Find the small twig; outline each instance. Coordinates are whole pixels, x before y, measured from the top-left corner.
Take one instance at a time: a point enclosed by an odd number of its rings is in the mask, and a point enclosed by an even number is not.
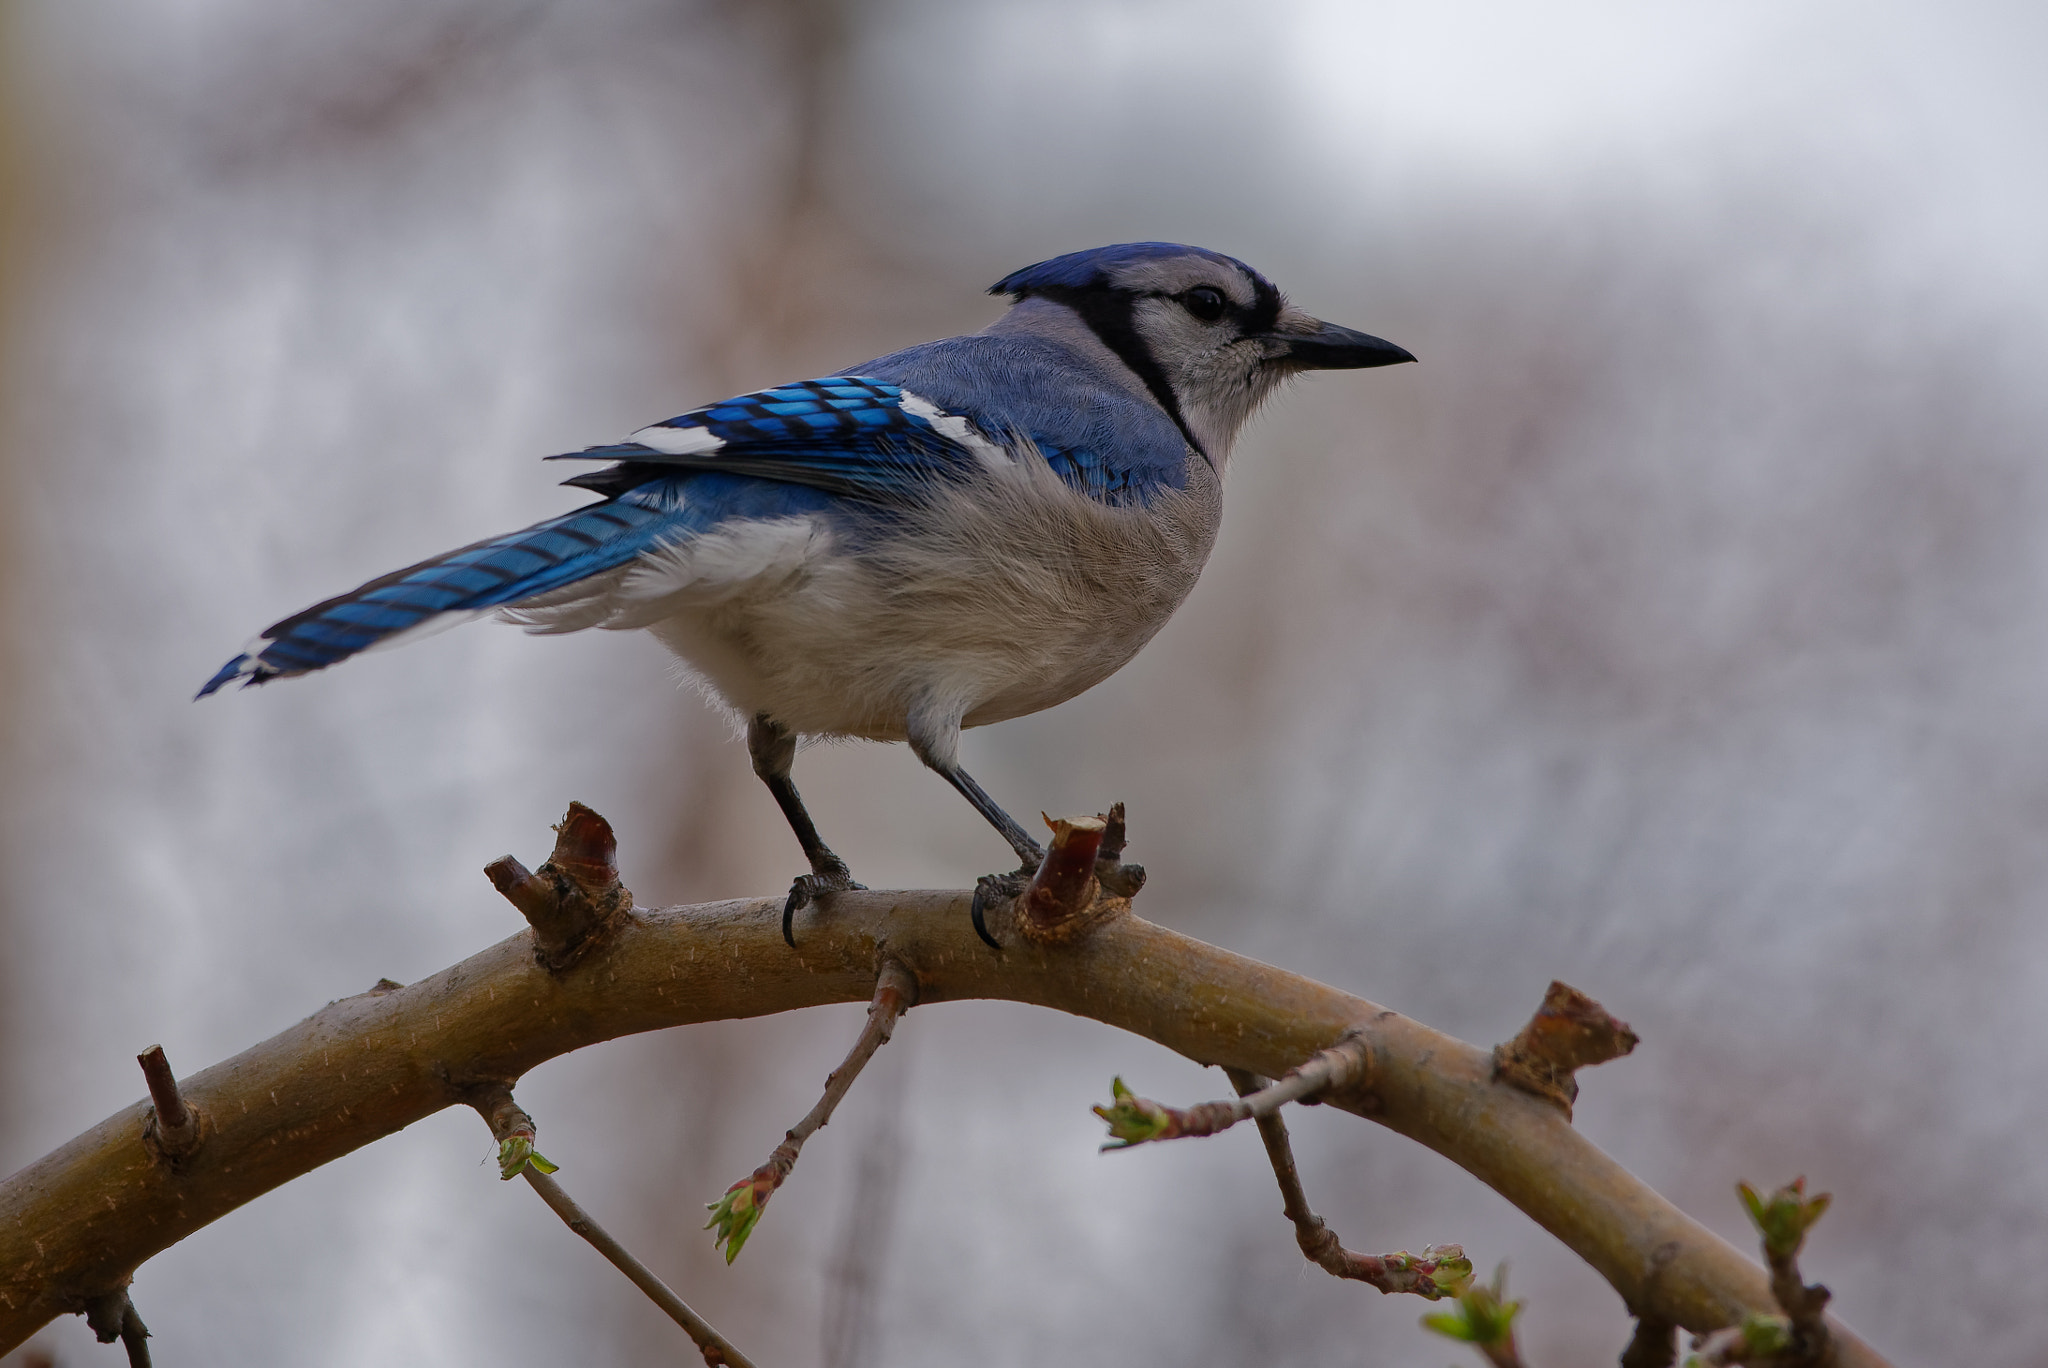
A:
[[[85,1312],[87,1323],[100,1343],[112,1343],[118,1338],[123,1345],[131,1368],[150,1368],[151,1358],[146,1342],[150,1335],[132,1302],[128,1289],[124,1286],[88,1302]]]
[[[1289,1102],[1318,1097],[1325,1092],[1346,1090],[1365,1081],[1372,1074],[1372,1054],[1362,1038],[1349,1035],[1277,1081],[1240,1098],[1204,1102],[1188,1108],[1175,1108],[1131,1094],[1120,1078],[1113,1080],[1113,1104],[1092,1108],[1110,1127],[1112,1140],[1102,1146],[1106,1150],[1127,1148],[1151,1141],[1214,1135],[1244,1120],[1270,1115]]]
[[[1459,1245],[1427,1246],[1419,1257],[1406,1251],[1385,1255],[1368,1255],[1344,1248],[1336,1234],[1309,1207],[1292,1152],[1286,1124],[1277,1111],[1256,1117],[1257,1126],[1283,1197],[1283,1212],[1295,1227],[1298,1244],[1305,1256],[1335,1277],[1363,1281],[1385,1293],[1413,1293],[1431,1300],[1458,1293],[1471,1277],[1472,1268]],[[1241,1098],[1264,1089],[1267,1081],[1247,1071],[1226,1067],[1225,1072]]]
[[[1619,1368],[1673,1368],[1677,1361],[1677,1327],[1669,1321],[1647,1316],[1637,1319],[1631,1338],[1619,1361]]]
[[[1772,1368],[1820,1368],[1834,1360],[1834,1347],[1823,1311],[1832,1295],[1825,1286],[1805,1284],[1796,1260],[1805,1236],[1831,1204],[1831,1195],[1823,1193],[1807,1198],[1803,1176],[1763,1197],[1744,1181],[1736,1186],[1746,1212],[1759,1235],[1770,1274],[1771,1290],[1784,1315],[1751,1314],[1738,1324],[1696,1338],[1693,1361],[1706,1365],[1744,1364]]]
[[[805,1141],[825,1126],[875,1052],[891,1038],[897,1019],[917,1001],[919,991],[916,976],[899,960],[884,957],[880,965],[866,1023],[856,1042],[840,1065],[829,1074],[821,1098],[799,1123],[790,1129],[765,1164],[726,1190],[719,1200],[707,1206],[712,1214],[705,1228],[714,1231],[714,1248],[723,1243],[728,1264],[736,1258],[773,1194],[791,1174]]]
[[[572,801],[563,822],[555,827],[557,842],[551,857],[536,871],[530,871],[510,854],[488,864],[484,871],[498,891],[516,906],[533,927],[536,959],[553,972],[566,970],[608,937],[629,916],[633,903],[631,892],[620,883],[616,858],[616,838],[607,820],[583,804]]]
[[[1818,1363],[1825,1357],[1828,1334],[1823,1312],[1832,1295],[1824,1285],[1804,1283],[1797,1261],[1806,1234],[1831,1205],[1831,1194],[1823,1193],[1807,1198],[1803,1176],[1763,1198],[1743,1182],[1737,1189],[1759,1234],[1770,1271],[1772,1294],[1791,1322],[1795,1353],[1804,1361]]]
[[[1560,981],[1552,981],[1537,1012],[1514,1039],[1494,1049],[1494,1078],[1555,1103],[1570,1117],[1578,1089],[1573,1071],[1627,1055],[1639,1042],[1639,1036],[1588,996]]]
[[[555,1179],[528,1165],[520,1175],[572,1230],[592,1245],[692,1337],[710,1368],[754,1368],[752,1361],[729,1342],[575,1203]]]
[[[691,1337],[709,1368],[756,1368],[753,1363],[581,1208],[550,1175],[555,1167],[532,1151],[536,1131],[532,1119],[513,1100],[509,1089],[493,1086],[470,1100],[490,1126],[500,1145],[501,1177],[521,1176],[570,1229],[596,1249]]]
[[[198,1116],[183,1096],[160,1043],[153,1046],[138,1056],[154,1108],[154,1115],[144,1122],[145,1133],[164,1157],[174,1160],[196,1150],[202,1137]]]

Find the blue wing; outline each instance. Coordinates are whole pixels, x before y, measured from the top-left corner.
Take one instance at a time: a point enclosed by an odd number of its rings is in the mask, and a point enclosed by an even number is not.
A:
[[[694,410],[636,432],[628,441],[555,456],[549,460],[599,460],[619,463],[608,469],[573,478],[564,483],[614,495],[679,470],[718,471],[807,486],[868,501],[891,503],[919,497],[935,479],[955,478],[991,461],[1008,462],[999,439],[964,417],[944,412],[898,385],[861,376],[841,375],[783,385]]]
[[[858,374],[844,374],[778,386],[683,414],[641,430],[627,441],[548,458],[616,462],[612,467],[564,482],[614,496],[677,470],[719,471],[808,486],[883,505],[925,498],[932,483],[1012,462],[1011,447],[1029,442],[1067,484],[1106,503],[1142,500],[1158,489],[1184,485],[1187,448],[1164,410],[1086,381],[1068,360],[1040,343],[977,336],[932,343],[871,362]]]

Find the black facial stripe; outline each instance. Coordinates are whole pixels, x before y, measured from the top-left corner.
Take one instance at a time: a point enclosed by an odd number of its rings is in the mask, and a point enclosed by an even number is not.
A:
[[[1242,314],[1241,335],[1251,337],[1269,333],[1277,323],[1282,306],[1282,299],[1276,287],[1262,278],[1254,279],[1255,298],[1251,308]]]
[[[1206,458],[1208,454],[1189,429],[1167,377],[1133,324],[1137,296],[1127,292],[1105,289],[1082,290],[1070,287],[1046,287],[1030,293],[1073,308],[1100,340],[1140,377],[1190,445]]]

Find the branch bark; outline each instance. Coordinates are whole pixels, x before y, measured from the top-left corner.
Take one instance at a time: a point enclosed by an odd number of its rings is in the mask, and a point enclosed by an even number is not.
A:
[[[1372,1062],[1361,1081],[1322,1099],[1430,1146],[1497,1190],[1589,1262],[1637,1313],[1705,1332],[1775,1307],[1764,1270],[1667,1202],[1576,1132],[1555,1105],[1494,1081],[1491,1054],[1339,990],[1194,940],[1126,913],[1103,919],[1073,943],[986,949],[973,934],[966,891],[840,892],[793,953],[779,936],[780,900],[752,899],[632,914],[574,967],[553,973],[539,965],[527,930],[419,983],[338,1000],[269,1040],[181,1082],[184,1097],[207,1118],[207,1141],[172,1171],[143,1142],[148,1103],[136,1102],[0,1184],[0,1352],[125,1282],[143,1261],[248,1200],[498,1082],[508,1086],[540,1062],[606,1039],[673,1026],[868,999],[884,957],[900,960],[918,976],[920,1004],[991,997],[1054,1008],[1138,1033],[1196,1060],[1277,1078],[1349,1035],[1363,1041]],[[1841,1368],[1884,1364],[1883,1358],[1831,1320]]]

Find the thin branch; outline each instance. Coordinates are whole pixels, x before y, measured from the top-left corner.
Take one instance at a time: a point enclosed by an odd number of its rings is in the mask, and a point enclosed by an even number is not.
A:
[[[1619,1368],[1673,1368],[1677,1361],[1677,1326],[1648,1316],[1636,1320],[1631,1338],[1620,1359]]]
[[[714,1245],[724,1244],[728,1265],[737,1257],[773,1194],[791,1174],[806,1140],[823,1128],[877,1050],[891,1038],[897,1020],[918,1000],[917,976],[895,958],[882,959],[863,1031],[841,1064],[829,1074],[820,1100],[786,1135],[765,1164],[726,1190],[719,1200],[709,1205],[713,1216],[705,1228],[715,1230]]]
[[[796,953],[781,942],[779,896],[635,913],[570,970],[553,974],[536,964],[531,933],[520,934],[413,985],[343,998],[246,1052],[180,1081],[183,1095],[206,1116],[208,1140],[176,1173],[148,1158],[141,1137],[149,1102],[139,1099],[0,1184],[0,1353],[12,1348],[56,1315],[77,1311],[89,1293],[123,1284],[141,1262],[251,1199],[455,1103],[483,1081],[515,1079],[545,1060],[624,1034],[871,998],[879,958],[896,957],[917,974],[923,1003],[989,998],[1044,1006],[1138,1033],[1194,1060],[1275,1076],[1349,1036],[1369,1047],[1373,1067],[1360,1083],[1325,1100],[1437,1150],[1497,1190],[1590,1263],[1634,1309],[1701,1332],[1774,1307],[1765,1270],[1652,1191],[1570,1126],[1556,1107],[1494,1080],[1490,1054],[1355,996],[1186,937],[1126,912],[1104,918],[1071,944],[987,950],[972,930],[968,890],[841,892]],[[1882,1364],[1884,1359],[1831,1321],[1839,1368]]]
[[[503,1177],[521,1176],[572,1231],[587,1241],[689,1335],[709,1368],[755,1368],[754,1364],[575,1202],[549,1173],[553,1169],[532,1152],[535,1130],[531,1117],[515,1104],[508,1088],[485,1088],[471,1102],[486,1120],[500,1144]]]
[[[123,1286],[93,1300],[83,1309],[89,1326],[100,1343],[111,1343],[118,1339],[122,1344],[131,1368],[151,1368],[151,1357],[147,1344],[150,1334],[133,1304],[127,1288]]]
[[[1200,1103],[1188,1108],[1174,1108],[1130,1093],[1119,1078],[1113,1082],[1113,1104],[1092,1109],[1108,1124],[1113,1139],[1102,1147],[1106,1150],[1124,1149],[1148,1142],[1215,1135],[1247,1119],[1271,1117],[1288,1102],[1318,1097],[1326,1092],[1345,1089],[1365,1080],[1372,1072],[1372,1053],[1361,1038],[1352,1035],[1316,1055],[1278,1080],[1242,1097]]]
[[[528,1165],[520,1175],[572,1230],[592,1245],[691,1336],[710,1368],[754,1368],[753,1362],[730,1343],[575,1203],[555,1179]]]
[[[1307,1258],[1335,1277],[1363,1281],[1385,1293],[1413,1293],[1431,1300],[1456,1293],[1471,1277],[1471,1266],[1459,1245],[1427,1246],[1419,1257],[1404,1251],[1387,1255],[1368,1255],[1344,1248],[1334,1231],[1309,1207],[1292,1152],[1286,1124],[1277,1111],[1256,1118],[1257,1126],[1283,1197],[1283,1212],[1295,1227],[1298,1245]],[[1227,1067],[1225,1072],[1241,1098],[1258,1093],[1267,1086],[1267,1081],[1245,1070]]]

